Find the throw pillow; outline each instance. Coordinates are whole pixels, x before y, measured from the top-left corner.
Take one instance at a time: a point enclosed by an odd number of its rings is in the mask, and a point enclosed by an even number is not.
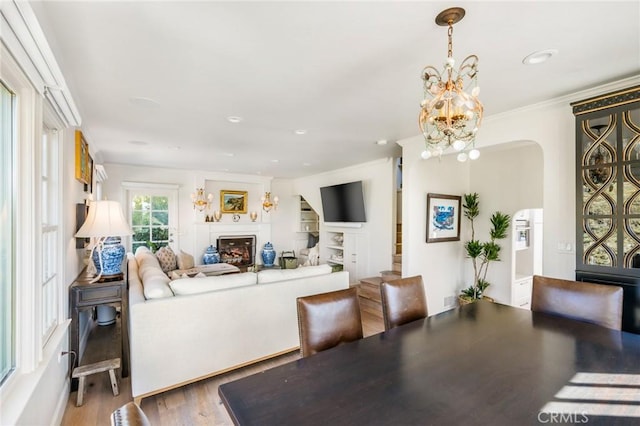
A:
[[[156,252],[156,256],[159,262],[163,272],[167,273],[173,270],[177,269],[177,265],[176,256],[172,249],[168,246],[163,246]]]
[[[194,261],[194,257],[191,255],[187,253],[182,250],[180,250],[180,252],[177,256],[177,268],[181,270],[191,269],[195,266]]]
[[[312,248],[318,243],[319,239],[319,234],[309,233],[308,236],[308,241],[307,248]]]

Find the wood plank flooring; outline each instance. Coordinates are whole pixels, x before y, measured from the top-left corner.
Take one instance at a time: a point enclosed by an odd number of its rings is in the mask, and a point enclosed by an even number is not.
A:
[[[216,425],[225,426],[233,424],[218,395],[218,385],[263,371],[299,358],[299,351],[291,353],[176,389],[143,399],[141,406],[153,426],[196,425]],[[70,393],[62,422],[62,426],[110,425],[110,415],[117,408],[132,400],[130,384],[130,378],[120,378],[118,369],[120,392],[119,396],[113,396],[108,373],[93,374],[87,378],[84,404],[80,407],[75,406],[77,392]],[[95,326],[90,335],[82,365],[118,356],[120,350],[118,329],[120,321],[118,317],[118,322],[110,326]],[[363,331],[365,336],[376,334],[384,330],[382,318],[362,310]]]

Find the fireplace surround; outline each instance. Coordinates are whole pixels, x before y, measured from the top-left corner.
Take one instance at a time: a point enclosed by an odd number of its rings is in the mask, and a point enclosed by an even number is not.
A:
[[[220,262],[231,264],[235,266],[251,266],[255,264],[256,242],[256,235],[231,235],[229,236],[219,236],[217,239],[217,246],[220,257]]]

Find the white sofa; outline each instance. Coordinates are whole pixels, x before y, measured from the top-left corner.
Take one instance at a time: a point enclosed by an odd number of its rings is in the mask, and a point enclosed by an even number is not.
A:
[[[343,289],[349,286],[348,273],[344,271],[333,273],[328,265],[282,270],[267,270],[201,278],[186,278],[170,281],[153,271],[151,256],[141,256],[128,253],[129,304],[129,326],[132,396],[138,405],[143,398],[242,366],[295,350],[299,347],[296,301],[297,297]],[[144,289],[147,279],[155,282],[151,292]],[[164,281],[167,288],[161,288],[160,281]]]

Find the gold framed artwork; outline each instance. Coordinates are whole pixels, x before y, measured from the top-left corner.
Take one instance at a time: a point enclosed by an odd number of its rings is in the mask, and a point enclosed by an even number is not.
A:
[[[237,214],[241,213],[246,214],[247,212],[247,191],[242,191],[220,190],[220,211],[223,213],[230,213]]]
[[[81,131],[76,129],[75,136],[75,178],[86,185],[91,185],[92,170],[91,169],[92,161],[90,158],[88,145]]]

